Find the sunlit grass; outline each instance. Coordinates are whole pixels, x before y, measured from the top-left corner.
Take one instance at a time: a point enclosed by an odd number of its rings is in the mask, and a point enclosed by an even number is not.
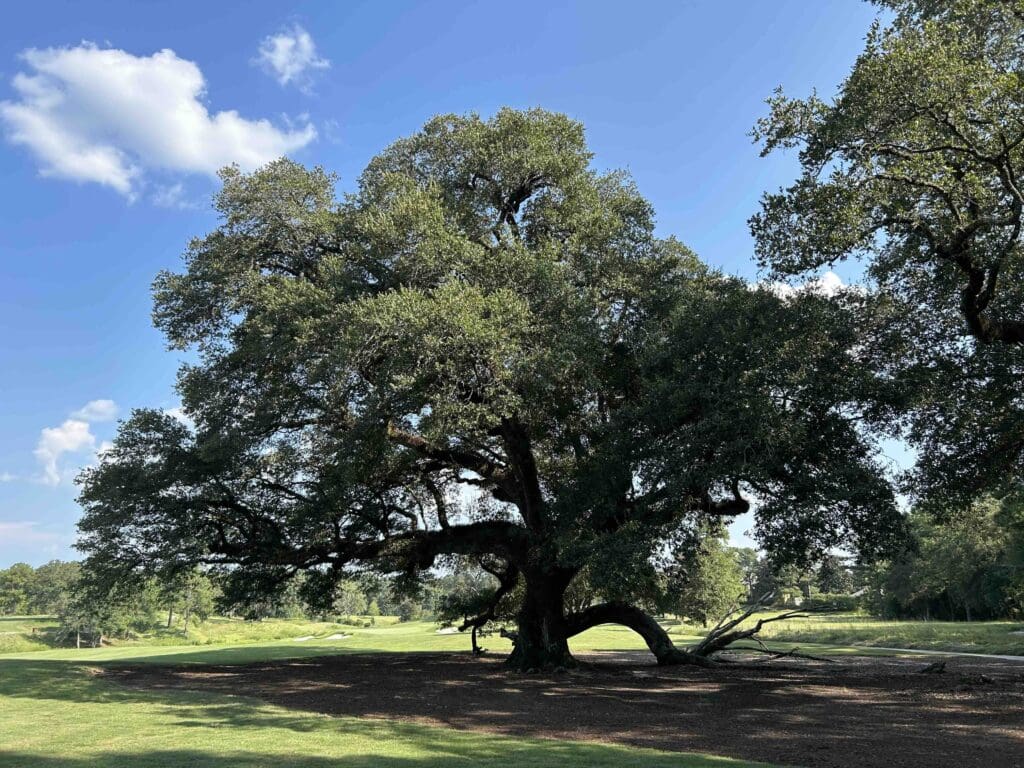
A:
[[[0,616],[0,654],[42,650],[50,647],[49,634],[58,624],[53,617],[39,616]]]
[[[783,642],[808,642],[846,646],[871,646],[995,654],[1024,655],[1024,633],[1024,623],[1005,621],[982,622],[889,621],[867,616],[843,614],[839,615],[820,615],[765,625],[762,635],[766,639]]]

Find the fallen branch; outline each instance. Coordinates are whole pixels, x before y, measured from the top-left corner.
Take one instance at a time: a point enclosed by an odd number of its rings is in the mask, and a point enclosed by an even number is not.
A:
[[[837,660],[826,657],[821,657],[799,652],[799,648],[794,648],[787,651],[774,651],[766,647],[746,646],[734,646],[731,650],[740,650],[766,654],[770,657],[763,660],[765,663],[783,658],[798,658],[831,663],[838,663]]]
[[[737,641],[751,639],[760,642],[756,636],[766,624],[796,618],[808,618],[809,614],[797,610],[784,612],[775,616],[758,619],[752,626],[744,629],[737,629],[741,624],[756,613],[766,610],[774,594],[767,593],[744,609],[734,608],[725,615],[698,644],[689,649],[689,652],[697,656],[708,657],[718,653]]]

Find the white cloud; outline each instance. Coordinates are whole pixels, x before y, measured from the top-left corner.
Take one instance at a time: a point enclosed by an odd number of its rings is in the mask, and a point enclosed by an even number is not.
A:
[[[118,405],[111,399],[97,399],[89,402],[74,412],[59,426],[42,428],[34,454],[42,469],[41,481],[49,485],[58,485],[62,479],[61,458],[66,454],[78,453],[91,448],[97,456],[112,447],[110,443],[103,442],[98,449],[95,435],[91,432],[90,423],[110,421],[115,418],[118,412]]]
[[[151,202],[158,207],[183,210],[188,209],[193,209],[199,207],[186,196],[184,185],[179,182],[171,185],[158,186],[150,198]]]
[[[42,430],[34,455],[42,466],[42,481],[49,485],[58,485],[61,480],[59,461],[64,454],[78,452],[86,448],[94,448],[97,438],[91,433],[88,422],[78,419],[68,419],[57,427],[47,427]]]
[[[16,475],[6,471],[4,472],[0,472],[0,483],[12,482],[18,479]]]
[[[280,129],[265,119],[247,120],[232,109],[211,114],[204,102],[206,83],[196,63],[180,58],[168,48],[148,56],[137,56],[122,50],[83,43],[75,47],[25,50],[20,56],[31,71],[18,73],[11,81],[19,99],[0,102],[0,119],[11,142],[29,147],[39,161],[41,175],[107,185],[133,200],[149,171],[210,174],[234,162],[247,171],[303,147],[316,138],[316,130],[309,122],[298,128]]]
[[[836,273],[830,270],[820,276],[808,280],[801,284],[794,285],[779,281],[760,284],[781,298],[789,298],[799,293],[810,293],[828,297],[834,296],[849,288]]]
[[[326,59],[318,56],[315,43],[309,33],[296,23],[290,28],[264,38],[259,47],[259,56],[253,61],[259,65],[282,85],[295,84],[302,90],[308,91],[311,81],[311,70],[330,68],[330,62]]]
[[[72,418],[90,422],[109,421],[116,417],[118,410],[116,403],[112,400],[108,399],[98,399],[89,402],[80,409],[71,414]]]
[[[195,430],[195,423],[193,419],[186,414],[182,406],[179,405],[168,409],[163,410],[165,414],[172,417],[190,429]]]

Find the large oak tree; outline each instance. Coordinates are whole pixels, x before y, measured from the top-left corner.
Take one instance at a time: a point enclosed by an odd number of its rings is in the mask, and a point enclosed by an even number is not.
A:
[[[637,602],[656,589],[654,562],[671,541],[692,541],[709,519],[730,519],[756,505],[758,536],[779,559],[802,559],[841,544],[871,555],[898,535],[902,521],[859,420],[884,417],[879,383],[860,361],[863,345],[850,313],[858,295],[828,299],[806,292],[786,298],[711,271],[677,240],[655,236],[652,209],[625,174],[593,171],[581,125],[557,113],[503,110],[491,119],[443,115],[371,161],[353,194],[337,201],[332,176],[282,160],[250,175],[227,169],[216,203],[222,224],[188,247],[185,272],[157,278],[155,319],[174,348],[195,350],[195,362],[181,368],[179,389],[191,426],[157,410],[137,410],[122,426],[112,449],[82,479],[82,541],[92,567],[120,575],[199,564],[228,569],[239,588],[258,593],[301,569],[311,597],[324,596],[349,571],[370,568],[412,578],[448,555],[476,557],[522,594],[513,663],[524,669],[572,664],[567,639],[599,623],[618,622],[639,631],[661,663],[701,660],[677,647]],[[565,605],[565,593],[582,569],[603,601],[574,611]]]

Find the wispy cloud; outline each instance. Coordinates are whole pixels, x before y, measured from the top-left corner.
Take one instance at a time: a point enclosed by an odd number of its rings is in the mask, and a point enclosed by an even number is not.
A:
[[[68,538],[64,535],[40,528],[37,523],[29,521],[20,521],[4,522],[0,521],[0,553],[4,553],[4,560],[15,557],[24,558],[26,551],[41,550],[48,555],[56,554],[65,543],[69,543]]]
[[[267,37],[260,43],[258,56],[254,61],[283,86],[295,85],[307,93],[311,89],[313,71],[330,68],[330,61],[319,56],[315,43],[309,33],[297,23],[290,27]]]
[[[27,147],[37,158],[41,175],[109,186],[131,200],[136,198],[149,173],[210,174],[234,162],[247,171],[306,146],[317,137],[313,124],[281,129],[265,119],[249,120],[232,110],[211,113],[204,102],[206,83],[199,66],[166,48],[149,56],[137,56],[122,50],[83,43],[74,47],[25,50],[21,55],[28,71],[15,74],[12,83],[18,99],[0,102],[0,118],[10,142]],[[282,54],[281,60],[287,68],[288,57]],[[294,72],[294,62],[287,71]]]
[[[108,399],[97,399],[89,402],[84,406],[71,414],[72,418],[90,422],[96,422],[109,421],[116,417],[118,410],[116,403],[112,400]]]
[[[150,197],[151,202],[158,207],[183,210],[199,207],[187,197],[184,186],[181,182],[173,184],[169,185],[158,186]]]

